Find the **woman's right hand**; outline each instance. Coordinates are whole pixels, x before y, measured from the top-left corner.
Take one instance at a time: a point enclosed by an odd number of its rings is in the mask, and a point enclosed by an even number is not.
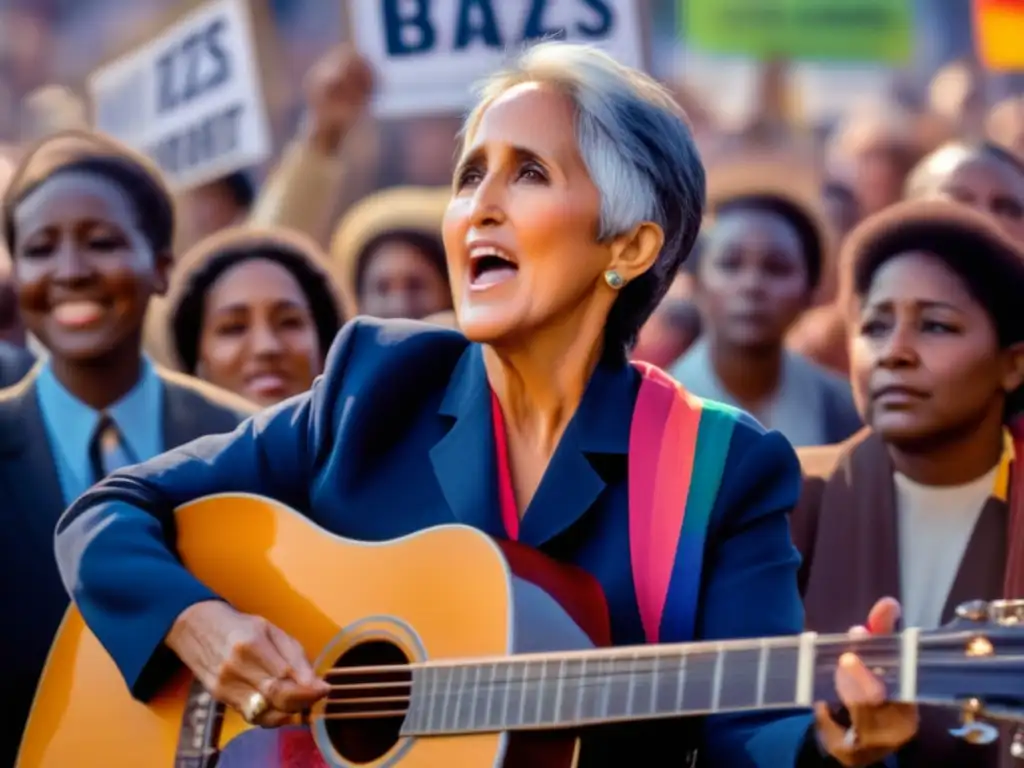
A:
[[[240,613],[221,601],[207,601],[192,605],[179,615],[166,638],[166,643],[204,686],[217,700],[243,713],[255,693],[262,694],[269,707],[252,721],[265,727],[277,727],[292,721],[295,716],[329,693],[329,685],[317,678],[299,642],[261,617]]]

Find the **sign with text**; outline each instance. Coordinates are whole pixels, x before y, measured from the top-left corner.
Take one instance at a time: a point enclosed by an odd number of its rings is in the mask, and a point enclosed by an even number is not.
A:
[[[1024,0],[974,0],[975,31],[976,43],[980,58],[987,68],[999,71],[1024,71]]]
[[[912,55],[914,38],[913,15],[910,0],[680,0],[679,16],[684,26],[682,33],[696,47],[709,52],[746,55],[761,58],[780,57],[796,59],[866,61],[900,64],[908,61]]]
[[[152,158],[159,165],[175,190],[192,187],[241,169],[262,163],[272,153],[272,142],[260,80],[249,0],[212,0],[197,7],[161,31],[158,36],[92,73],[88,82],[96,128],[115,137]]]
[[[354,39],[376,70],[378,81],[375,110],[379,116],[391,117],[464,110],[472,103],[472,85],[504,65],[529,43],[549,38],[596,45],[626,65],[642,67],[644,60],[643,38],[637,0],[351,0],[349,7]]]

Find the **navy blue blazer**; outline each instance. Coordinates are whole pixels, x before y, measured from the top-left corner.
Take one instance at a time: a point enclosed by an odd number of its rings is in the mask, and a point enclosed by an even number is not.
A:
[[[500,515],[490,393],[480,348],[456,332],[409,321],[377,321],[357,317],[342,330],[329,355],[326,370],[309,392],[253,416],[228,435],[205,437],[134,468],[116,473],[76,501],[58,524],[56,549],[65,584],[94,632],[113,657],[135,695],[145,698],[165,680],[173,660],[162,639],[180,612],[192,604],[216,597],[179,564],[166,537],[173,508],[185,502],[217,492],[247,492],[272,497],[304,513],[325,529],[354,540],[386,540],[440,524],[462,522],[499,538],[505,535]],[[708,533],[696,634],[701,640],[795,634],[804,628],[797,585],[798,555],[790,539],[787,517],[800,492],[800,469],[793,450],[780,434],[766,431],[747,415],[735,410],[736,424]],[[598,366],[520,525],[520,541],[590,572],[606,590],[615,645],[644,643],[630,567],[626,473],[631,417],[641,378],[631,366]],[[822,764],[807,714],[791,712],[719,717],[657,725],[674,740],[667,748],[681,757],[683,747],[699,746],[702,762],[717,766],[774,768]],[[609,764],[616,739],[605,731],[601,749],[582,749],[583,761]],[[674,631],[671,587],[662,640],[690,640]]]

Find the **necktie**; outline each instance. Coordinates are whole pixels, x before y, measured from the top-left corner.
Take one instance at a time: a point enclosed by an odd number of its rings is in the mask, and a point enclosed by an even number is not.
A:
[[[131,463],[127,456],[127,447],[116,424],[109,414],[101,413],[89,445],[89,460],[94,483],[98,482],[114,471]]]

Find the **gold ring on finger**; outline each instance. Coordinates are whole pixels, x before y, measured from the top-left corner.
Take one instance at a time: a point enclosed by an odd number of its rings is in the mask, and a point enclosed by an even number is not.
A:
[[[257,691],[251,694],[241,708],[241,713],[245,721],[253,726],[259,718],[269,710],[270,706],[268,701],[264,695]]]

